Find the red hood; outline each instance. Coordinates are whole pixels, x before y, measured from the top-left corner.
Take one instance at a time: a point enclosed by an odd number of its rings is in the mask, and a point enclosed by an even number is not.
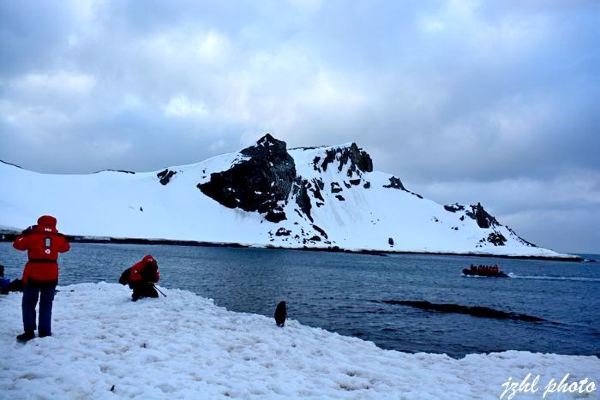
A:
[[[46,231],[51,231],[56,232],[56,225],[57,221],[55,217],[48,215],[44,215],[38,218],[38,226],[41,230]]]
[[[150,262],[156,262],[156,261],[151,255],[147,255],[141,260],[147,263]]]

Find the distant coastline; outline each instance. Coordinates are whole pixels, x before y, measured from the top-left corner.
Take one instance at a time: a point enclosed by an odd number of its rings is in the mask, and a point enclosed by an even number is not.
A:
[[[244,244],[232,242],[213,242],[189,240],[138,238],[123,238],[102,236],[66,235],[71,242],[78,243],[117,244],[162,245],[200,247],[256,248],[307,251],[339,253],[360,254],[383,256],[397,254],[452,256],[513,259],[532,260],[541,260],[571,262],[583,262],[587,259],[578,255],[571,255],[569,257],[535,256],[513,255],[500,255],[485,253],[436,252],[389,250],[351,249],[341,248],[337,246],[325,247],[287,247],[271,245],[264,245]],[[0,231],[0,242],[10,242],[14,240],[19,233],[14,231]],[[586,260],[591,261],[595,262],[595,260]]]

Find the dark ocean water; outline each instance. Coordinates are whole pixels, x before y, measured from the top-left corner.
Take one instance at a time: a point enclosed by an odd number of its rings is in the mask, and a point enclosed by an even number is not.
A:
[[[205,297],[213,298],[216,304],[233,311],[257,313],[271,316],[278,301],[288,301],[289,317],[305,324],[372,341],[382,348],[411,352],[446,353],[457,358],[467,353],[500,351],[511,349],[565,354],[600,355],[600,263],[573,263],[549,261],[501,259],[452,256],[404,255],[379,256],[351,254],[258,249],[195,247],[152,245],[73,244],[71,251],[61,257],[61,285],[84,282],[117,281],[121,272],[146,254],[151,254],[158,259],[162,276],[160,284],[165,287],[186,289]],[[460,314],[427,311],[402,305],[380,303],[384,300],[423,300],[435,303],[448,303],[467,306],[480,306],[543,318],[549,322],[535,323],[515,320],[483,318]],[[462,277],[461,269],[472,263],[488,264],[497,263],[514,278],[505,279]],[[5,264],[7,277],[14,278],[21,274],[26,255],[13,250],[9,243],[0,243],[0,263]]]

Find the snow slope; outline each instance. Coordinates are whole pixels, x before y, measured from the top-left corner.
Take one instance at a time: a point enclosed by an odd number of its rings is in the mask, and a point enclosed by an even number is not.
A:
[[[569,257],[550,250],[533,246],[499,223],[479,206],[443,206],[405,189],[398,178],[357,164],[371,158],[354,144],[338,146],[287,150],[295,165],[292,189],[277,205],[286,218],[275,223],[259,211],[244,211],[241,207],[229,208],[205,194],[199,187],[212,181],[212,176],[248,162],[252,157],[239,153],[224,154],[199,163],[168,168],[173,174],[166,184],[160,184],[159,171],[144,173],[108,171],[84,175],[54,175],[31,172],[6,163],[0,163],[0,181],[4,184],[0,196],[0,227],[22,229],[34,223],[38,216],[48,213],[58,217],[60,231],[71,235],[130,238],[182,240],[262,246],[326,248],[336,247],[352,250],[377,250],[413,252],[470,253],[520,256]],[[269,138],[285,147],[285,143],[266,135],[252,148],[259,152],[270,146]],[[270,187],[279,187],[281,182],[273,181]],[[255,189],[257,198],[266,195]],[[355,160],[358,151],[363,160]],[[280,166],[268,163],[275,170]],[[266,171],[256,171],[259,176]],[[236,188],[224,188],[233,192]]]
[[[20,293],[0,297],[2,308],[0,315],[0,398],[80,399],[181,399],[227,398],[240,399],[264,398],[363,399],[497,399],[503,391],[502,384],[510,377],[521,380],[529,373],[541,376],[539,392],[533,395],[518,394],[517,399],[540,399],[545,384],[551,379],[560,380],[567,372],[571,383],[587,377],[597,383],[600,376],[600,360],[596,357],[566,356],[513,351],[489,354],[474,354],[458,360],[442,355],[421,353],[410,354],[380,349],[372,343],[305,326],[290,319],[283,329],[277,328],[273,320],[264,316],[231,312],[214,305],[212,301],[185,291],[164,289],[167,297],[130,302],[130,290],[118,284],[75,284],[59,288],[54,305],[53,337],[35,339],[25,345],[17,343],[14,338],[21,330]],[[570,395],[550,394],[547,399],[575,398]],[[586,398],[595,398],[597,391]]]

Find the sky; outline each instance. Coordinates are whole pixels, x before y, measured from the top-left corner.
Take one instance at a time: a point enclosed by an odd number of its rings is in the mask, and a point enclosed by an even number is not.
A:
[[[250,145],[268,131],[292,147],[355,142],[371,154],[376,169],[397,175],[408,188],[442,204],[481,202],[494,216],[531,242],[560,251],[600,253],[600,2],[569,0],[494,1],[280,0],[183,1],[23,0],[0,2],[0,159],[31,170],[48,173],[86,173],[108,168],[146,171],[195,162]]]

